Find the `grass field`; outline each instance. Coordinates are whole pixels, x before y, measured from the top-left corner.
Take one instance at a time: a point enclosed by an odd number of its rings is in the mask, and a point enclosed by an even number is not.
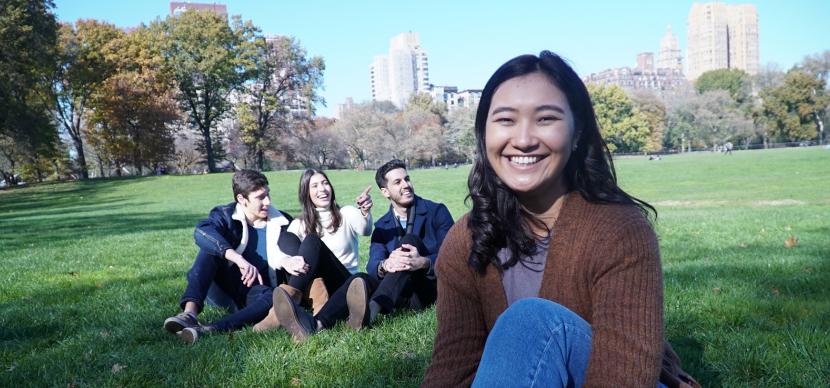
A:
[[[114,179],[42,185],[0,193],[0,386],[417,386],[429,361],[435,328],[434,310],[385,317],[370,331],[354,332],[342,326],[323,332],[302,345],[294,345],[284,331],[257,334],[248,329],[228,335],[212,335],[188,347],[161,329],[163,319],[177,312],[177,302],[185,283],[184,275],[197,251],[192,239],[192,227],[214,204],[231,202],[230,173],[202,176],[172,176]],[[629,192],[655,205],[659,212],[656,228],[660,239],[665,281],[666,332],[690,372],[705,386],[802,387],[830,386],[830,151],[818,148],[736,152],[731,156],[708,153],[669,156],[659,161],[625,157],[616,162],[621,185]],[[452,169],[410,171],[418,194],[447,204],[456,219],[464,213],[467,167]],[[296,195],[299,172],[268,172],[274,203],[291,214],[299,214]],[[347,203],[374,179],[371,172],[336,171],[329,174],[342,204]],[[389,206],[375,188],[375,220]],[[224,312],[208,307],[202,321],[216,319]],[[784,245],[792,235],[798,240],[793,248]],[[366,258],[367,241],[361,241],[362,259]]]

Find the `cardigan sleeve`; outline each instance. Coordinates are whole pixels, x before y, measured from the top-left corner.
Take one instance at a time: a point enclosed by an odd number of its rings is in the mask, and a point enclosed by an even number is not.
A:
[[[422,387],[446,387],[469,386],[472,382],[482,354],[487,335],[481,300],[476,292],[475,281],[476,274],[467,264],[469,252],[466,241],[470,239],[467,230],[462,227],[463,222],[458,222],[449,232],[439,252],[436,267],[438,286],[438,295],[436,311],[437,319],[437,329],[431,363],[426,372]]]
[[[594,263],[591,293],[592,304],[591,325],[593,334],[591,355],[586,373],[586,386],[653,387],[657,385],[663,347],[663,286],[658,244],[654,231],[645,218],[634,216],[619,224],[611,233],[607,246]]]

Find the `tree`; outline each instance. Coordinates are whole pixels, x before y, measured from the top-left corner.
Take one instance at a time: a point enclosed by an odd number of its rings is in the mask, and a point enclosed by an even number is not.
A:
[[[250,22],[243,24],[238,17],[234,18],[233,25],[229,26],[225,18],[213,12],[196,10],[188,10],[178,15],[167,19],[163,25],[165,37],[162,49],[166,70],[172,77],[178,89],[176,98],[182,111],[187,112],[189,124],[201,135],[200,149],[205,153],[209,172],[217,172],[216,161],[222,142],[217,140],[215,124],[230,108],[229,97],[249,76],[249,59],[244,50],[243,40],[252,34]]]
[[[443,118],[433,110],[431,105],[407,104],[405,110],[399,114],[397,119],[393,119],[392,123],[399,123],[403,125],[389,125],[385,127],[395,141],[387,146],[395,151],[393,157],[401,158],[414,165],[434,165],[436,159],[442,159],[442,146],[445,130],[441,123]]]
[[[826,50],[821,53],[806,56],[803,60],[800,66],[804,71],[815,76],[819,79],[823,80],[825,84],[825,88],[830,87],[830,83],[828,77],[830,77],[830,50]]]
[[[93,20],[78,20],[75,25],[65,24],[61,25],[58,48],[59,58],[58,67],[54,77],[52,91],[53,111],[64,131],[68,134],[72,141],[81,178],[86,180],[89,176],[84,149],[83,122],[92,96],[115,70],[115,65],[105,51],[112,49],[109,43],[120,38],[124,33],[113,25]]]
[[[448,116],[447,130],[445,139],[445,143],[449,145],[454,153],[464,156],[467,161],[472,162],[475,157],[476,151],[475,128],[474,130],[476,110],[475,108],[459,107],[450,112]]]
[[[763,101],[762,113],[766,121],[771,126],[771,137],[778,141],[795,141],[817,139],[823,144],[824,138],[824,122],[823,117],[830,102],[830,98],[825,88],[825,81],[798,68],[794,68],[787,73],[780,87],[764,90],[761,94]]]
[[[631,96],[634,105],[643,115],[651,132],[649,139],[642,149],[645,151],[652,152],[661,151],[663,147],[663,142],[665,134],[666,120],[666,107],[662,101],[654,94],[650,92],[638,92]]]
[[[347,151],[335,131],[335,120],[326,118],[317,118],[295,131],[294,135],[287,139],[284,145],[284,153],[290,156],[290,160],[297,162],[304,166],[312,166],[318,168],[336,168],[344,165],[347,158]]]
[[[601,132],[609,147],[612,152],[639,152],[643,150],[651,134],[646,117],[634,105],[623,89],[615,85],[607,86],[590,83],[588,87],[592,100]]]
[[[172,156],[174,152],[173,123],[178,117],[170,81],[162,71],[163,59],[152,29],[141,27],[111,43],[117,48],[111,51],[117,71],[105,81],[92,97],[91,105],[94,109],[86,128],[86,136],[99,153],[106,156],[116,165],[119,176],[122,165],[128,163],[133,165],[141,176],[144,167],[157,166]]]
[[[389,100],[381,102],[369,102],[356,104],[346,111],[342,113],[342,117],[334,124],[333,131],[345,147],[351,165],[358,168],[368,168],[370,162],[387,159],[396,152],[388,146],[395,145],[398,131],[391,127],[401,125],[393,118],[399,111]]]
[[[50,1],[6,0],[0,4],[0,55],[0,138],[0,155],[4,156],[0,163],[0,173],[7,182],[15,184],[18,169],[41,159],[50,159],[57,155],[58,135],[43,97],[48,86],[46,80],[54,67],[58,25],[50,9],[55,5]],[[38,174],[35,179],[42,180],[42,175]]]
[[[448,111],[446,104],[442,102],[436,102],[428,93],[414,93],[409,99],[405,108],[412,110],[417,108],[422,111],[429,112],[440,118],[440,122],[442,125],[446,123]]]
[[[126,163],[133,165],[141,176],[144,166],[157,166],[172,156],[174,152],[173,144],[174,140],[171,124],[178,116],[170,94],[159,93],[152,79],[143,78],[139,73],[128,72],[111,77],[96,97],[95,110],[88,128],[88,138],[92,141],[102,141],[101,147],[118,167]]]
[[[196,149],[195,140],[191,137],[197,135],[190,132],[180,132],[175,141],[175,152],[171,160],[176,173],[181,175],[195,172],[194,168],[199,161],[200,157],[199,153]]]
[[[698,93],[702,94],[708,91],[719,90],[726,90],[739,106],[743,106],[750,102],[751,82],[749,75],[741,69],[719,69],[705,72],[698,77],[694,83],[695,88]]]
[[[236,107],[240,133],[245,144],[254,157],[257,168],[263,170],[265,149],[273,149],[280,138],[280,130],[286,129],[285,124],[295,119],[291,114],[290,105],[297,103],[302,104],[305,111],[314,114],[314,103],[324,102],[318,91],[323,82],[324,60],[320,57],[308,57],[305,51],[295,39],[287,36],[278,36],[270,38],[256,37],[251,44],[252,80],[244,86],[242,100]],[[300,120],[306,120],[310,117],[299,117]]]
[[[714,90],[686,97],[672,103],[667,115],[667,130],[665,145],[668,147],[689,150],[693,147],[704,148],[727,142],[742,142],[746,144],[750,143],[756,134],[751,121],[732,98],[726,90]]]
[[[816,54],[805,57],[800,67],[805,71],[823,81],[825,89],[824,94],[830,93],[830,50],[826,50],[821,53]],[[819,128],[819,143],[825,144],[824,123],[830,116],[830,103],[822,110],[820,109],[814,114]]]
[[[782,84],[785,73],[781,70],[779,66],[773,63],[770,63],[761,68],[757,75],[752,77],[753,89],[754,91],[759,92],[764,89],[774,88],[779,86]]]

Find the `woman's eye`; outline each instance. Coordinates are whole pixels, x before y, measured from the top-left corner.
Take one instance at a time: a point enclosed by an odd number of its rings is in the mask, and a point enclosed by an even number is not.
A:
[[[494,122],[501,124],[509,124],[513,123],[513,120],[510,118],[505,117],[495,118]]]
[[[538,122],[539,121],[541,123],[551,123],[556,121],[560,119],[559,118],[554,116],[546,116],[539,118]]]

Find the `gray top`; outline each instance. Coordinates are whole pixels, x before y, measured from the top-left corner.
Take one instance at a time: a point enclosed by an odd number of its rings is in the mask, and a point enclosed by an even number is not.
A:
[[[550,241],[550,236],[537,241],[537,247],[536,252],[532,257],[525,258],[502,272],[502,282],[505,290],[508,306],[521,299],[532,297],[538,297],[547,257],[548,249]],[[507,248],[503,248],[496,254],[502,264],[506,263],[510,258],[509,252]]]

